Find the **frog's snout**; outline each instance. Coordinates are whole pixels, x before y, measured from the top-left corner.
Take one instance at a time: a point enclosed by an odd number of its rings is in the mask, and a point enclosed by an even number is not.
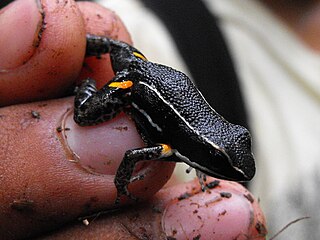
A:
[[[252,151],[252,140],[250,132],[245,128],[241,126],[237,126],[237,134],[235,134],[233,143],[233,147],[228,151],[229,156],[232,162],[233,166],[243,173],[244,177],[248,180],[252,179],[255,174],[255,164],[254,157]]]

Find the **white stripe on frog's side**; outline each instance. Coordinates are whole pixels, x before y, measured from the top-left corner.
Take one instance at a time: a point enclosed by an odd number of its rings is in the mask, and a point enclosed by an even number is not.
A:
[[[178,150],[174,149],[173,150],[173,154],[175,155],[185,163],[187,164],[196,170],[206,172],[212,172],[215,176],[216,177],[227,180],[226,176],[222,175],[223,174],[219,174],[216,172],[210,171],[210,170],[202,166],[197,163],[192,161],[187,157],[181,154]],[[233,166],[233,168],[240,172],[244,175],[245,175],[243,171],[242,170],[238,168]],[[187,169],[186,173],[187,172],[188,173],[193,169]],[[233,179],[228,179],[231,180]]]
[[[153,122],[152,118],[145,112],[147,111],[145,111],[139,107],[136,103],[132,102],[131,104],[132,106],[146,117],[148,121],[151,125],[151,126],[156,128],[158,132],[162,132],[162,131],[161,127],[157,124]]]
[[[216,144],[211,141],[206,137],[201,134],[200,133],[198,130],[194,129],[190,124],[180,113],[177,109],[175,109],[173,105],[163,98],[160,92],[155,88],[144,82],[140,81],[137,83],[147,87],[155,93],[156,93],[159,98],[164,102],[164,104],[168,105],[175,113],[195,134],[195,135],[199,136],[206,142],[211,145],[216,149],[222,152],[228,159],[229,163],[230,162],[231,166],[232,164],[231,160],[226,152],[220,147]],[[209,105],[212,110],[216,113],[216,111]],[[202,94],[197,90],[200,94],[202,98],[203,98]]]
[[[198,136],[199,136],[206,142],[222,153],[224,154],[224,155],[227,159],[230,165],[237,171],[244,175],[245,175],[243,171],[239,168],[234,166],[229,156],[225,151],[225,150],[220,147],[216,144],[208,139],[208,138],[204,136],[189,123],[172,104],[165,100],[159,91],[155,88],[144,82],[140,81],[139,81],[138,85],[139,84],[143,85],[147,87],[151,90],[162,100],[164,104],[168,105],[186,125],[187,126]],[[190,159],[185,156],[181,154],[176,150],[174,151],[175,155],[183,161],[191,166],[195,167],[197,169],[204,171],[208,170],[201,166],[195,162],[190,161]],[[196,89],[200,94],[200,95],[205,101],[209,106],[214,113],[218,114],[207,102],[201,93],[198,89]],[[224,177],[223,175],[217,174],[215,171],[214,175]],[[152,118],[148,115],[150,119]]]

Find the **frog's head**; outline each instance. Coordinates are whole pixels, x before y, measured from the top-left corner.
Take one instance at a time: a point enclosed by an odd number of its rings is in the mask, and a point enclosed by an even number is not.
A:
[[[147,60],[145,56],[138,50],[132,46],[124,42],[119,41],[110,39],[110,56],[112,64],[112,67],[115,73],[129,68],[132,63],[139,61],[145,61]]]
[[[251,148],[251,137],[249,131],[245,128],[241,126],[228,123],[228,127],[220,128],[212,135],[205,138],[206,146],[210,148],[210,157],[201,160],[201,164],[200,165],[206,167],[203,169],[199,169],[203,172],[211,176],[229,180],[242,181],[247,181],[252,179],[255,173],[255,163]]]

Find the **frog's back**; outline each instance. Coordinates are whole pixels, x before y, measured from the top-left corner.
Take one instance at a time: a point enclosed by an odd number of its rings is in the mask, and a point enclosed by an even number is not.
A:
[[[212,151],[217,151],[229,159],[236,168],[243,169],[246,174],[248,179],[254,175],[254,162],[251,150],[251,136],[247,129],[241,126],[230,123],[215,111],[207,102],[199,91],[188,77],[183,73],[168,67],[152,63],[153,64],[145,64],[143,68],[139,70],[139,75],[136,85],[132,91],[132,98],[134,105],[138,107],[138,113],[134,114],[137,118],[136,121],[142,130],[153,143],[167,143],[184,155],[189,157],[192,161],[196,162],[196,159],[211,159]],[[216,158],[214,165],[218,163]]]
[[[229,124],[217,113],[211,107],[206,101],[190,79],[183,73],[166,66],[146,62],[139,70],[139,75],[137,83],[138,87],[133,90],[133,99],[139,107],[149,114],[153,122],[158,124],[161,128],[169,130],[171,135],[176,131],[184,131],[190,135],[200,135],[210,137],[217,137],[219,132]],[[170,121],[170,127],[168,127],[168,118],[172,118]]]

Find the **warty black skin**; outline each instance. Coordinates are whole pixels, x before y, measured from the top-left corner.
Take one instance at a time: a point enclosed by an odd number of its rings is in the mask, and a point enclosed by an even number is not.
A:
[[[146,148],[129,150],[127,151],[115,177],[115,184],[118,191],[117,204],[122,194],[134,198],[127,190],[127,185],[134,180],[140,179],[144,176],[131,177],[135,163],[141,160],[162,159],[168,161],[183,161],[201,173],[218,178],[237,181],[248,181],[255,175],[255,164],[251,148],[251,136],[247,129],[238,125],[231,124],[215,111],[206,101],[191,80],[183,73],[166,66],[147,61],[143,55],[135,48],[125,43],[103,37],[87,35],[87,55],[96,56],[106,53],[110,53],[112,66],[116,76],[100,90],[95,89],[95,82],[91,79],[86,79],[78,89],[75,100],[75,112],[74,119],[80,126],[93,125],[111,119],[119,112],[123,110],[129,114],[135,122],[140,133],[147,146]],[[131,80],[134,85],[124,88],[112,87],[111,83]],[[168,151],[163,148],[168,145],[172,148]],[[200,174],[201,179],[205,176]]]

